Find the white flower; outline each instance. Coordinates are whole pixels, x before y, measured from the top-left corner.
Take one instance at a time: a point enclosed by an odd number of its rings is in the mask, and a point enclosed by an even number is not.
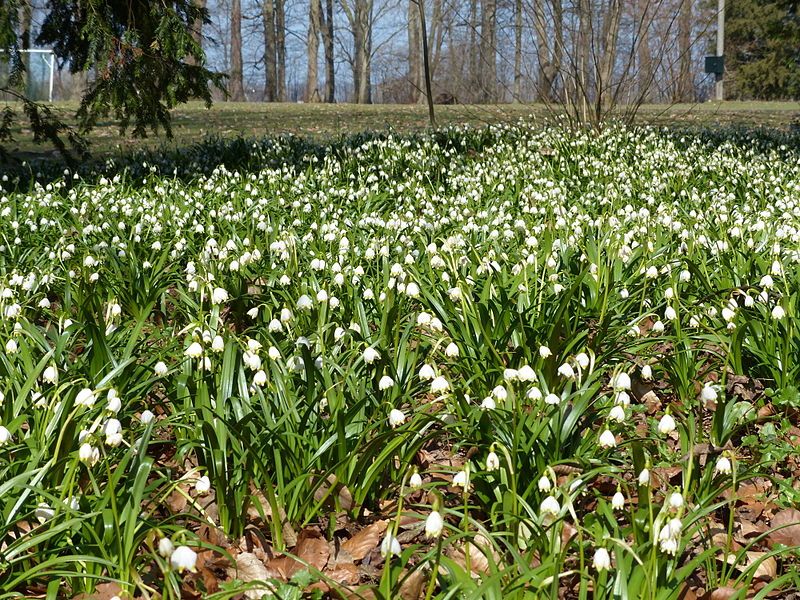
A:
[[[450,385],[446,378],[442,376],[437,376],[431,383],[431,393],[438,394],[444,393],[449,389]]]
[[[701,390],[700,395],[702,400],[706,403],[716,401],[718,396],[717,392],[713,386],[707,382]]]
[[[590,361],[589,356],[585,353],[582,352],[575,356],[575,360],[578,365],[583,369],[587,369],[590,365]]]
[[[508,393],[505,387],[501,385],[497,385],[492,391],[492,395],[498,400],[503,401],[507,399]]]
[[[404,423],[406,419],[406,415],[402,411],[398,409],[391,409],[389,416],[389,422],[390,426],[394,428]]]
[[[75,401],[76,406],[81,406],[92,407],[96,400],[96,396],[94,391],[88,388],[84,388],[78,392]]]
[[[660,334],[664,332],[665,328],[664,324],[661,320],[657,320],[653,325],[652,327],[652,331],[657,334]]]
[[[500,464],[499,458],[497,454],[492,450],[487,456],[486,461],[486,470],[491,472],[496,470],[499,468]]]
[[[326,290],[322,289],[321,289],[317,292],[316,297],[316,299],[318,303],[324,303],[328,301],[328,294]]]
[[[619,372],[612,378],[611,383],[612,388],[616,391],[623,391],[631,389],[631,378],[627,373],[623,372]]]
[[[649,469],[645,468],[638,474],[638,482],[640,486],[645,486],[649,484],[650,480],[650,474]]]
[[[391,388],[394,384],[394,380],[388,375],[384,375],[379,381],[378,386],[380,391],[384,391]]]
[[[444,521],[439,511],[433,510],[428,516],[425,523],[425,533],[428,538],[437,538],[441,535],[444,525]]]
[[[594,555],[593,562],[593,566],[598,572],[611,569],[611,561],[610,556],[608,552],[605,548],[598,548]]]
[[[192,342],[189,346],[184,353],[188,357],[197,359],[201,357],[203,353],[203,349],[202,345],[198,342]]]
[[[718,458],[714,470],[715,474],[729,475],[732,471],[732,465],[730,459],[726,456],[723,455]]]
[[[99,450],[88,443],[84,443],[80,446],[78,455],[80,461],[85,463],[90,466],[93,466],[100,459]]]
[[[549,405],[556,405],[560,404],[561,400],[559,396],[553,393],[549,393],[544,399],[545,403]]]
[[[576,375],[571,365],[564,363],[558,367],[558,373],[563,377],[567,379],[575,379]]]
[[[185,571],[195,572],[196,568],[197,555],[193,550],[186,546],[178,546],[172,553],[170,557],[170,563],[173,569],[179,572],[179,573]]]
[[[536,381],[537,377],[535,371],[530,366],[526,364],[521,367],[517,372],[517,377],[519,381],[524,382],[531,382]]]
[[[388,531],[381,544],[380,550],[382,558],[386,558],[393,555],[401,555],[402,549],[399,540]]]
[[[174,546],[169,538],[160,538],[158,545],[158,550],[159,554],[165,558],[169,558],[174,550]]]
[[[107,401],[106,410],[112,413],[118,413],[122,406],[120,398],[118,393],[115,388],[110,388],[107,394]]]
[[[616,404],[611,410],[609,413],[609,420],[617,422],[624,422],[626,419],[626,415],[623,406]]]
[[[203,495],[207,494],[211,488],[211,484],[210,480],[208,476],[205,475],[197,479],[195,483],[195,490],[198,494]]]
[[[4,426],[0,425],[0,447],[6,444],[12,440],[12,436],[9,430]]]
[[[512,382],[518,379],[518,371],[515,369],[504,369],[504,373],[503,376],[505,381]]]
[[[658,426],[658,430],[660,434],[667,435],[672,432],[676,429],[676,423],[673,417],[667,412],[660,420]]]
[[[380,358],[380,354],[375,348],[369,347],[364,350],[363,355],[364,362],[370,365]]]
[[[7,354],[14,354],[18,352],[18,346],[16,342],[12,337],[5,343],[5,350]]]
[[[549,357],[553,355],[550,349],[546,346],[542,345],[543,346],[540,346],[538,351],[541,358],[545,359]]]
[[[619,491],[617,491],[612,498],[612,502],[611,502],[613,510],[620,510],[624,508],[625,500],[624,495]]]
[[[779,320],[783,319],[786,315],[785,311],[781,305],[777,305],[772,309],[771,314],[774,319]]]
[[[263,387],[267,381],[267,375],[264,370],[259,369],[255,374],[253,378],[253,384],[259,387]]]
[[[47,383],[56,384],[58,380],[58,372],[55,366],[49,365],[51,366],[46,367],[42,374],[42,380]]]
[[[411,489],[417,489],[421,487],[423,482],[421,477],[418,472],[415,471],[409,479],[409,485]]]
[[[158,361],[154,367],[154,372],[158,377],[164,376],[168,372],[168,368],[166,364],[162,361]]]
[[[538,481],[538,489],[542,492],[549,492],[552,486],[550,479],[547,476],[542,476]]]
[[[493,397],[489,396],[483,399],[480,405],[482,409],[487,410],[494,410],[496,407],[496,403]]]
[[[280,352],[276,347],[272,346],[271,346],[268,351],[268,355],[270,359],[275,360],[279,359],[281,356]]]
[[[432,365],[426,363],[420,368],[419,375],[420,379],[424,381],[432,380],[435,376],[435,371]]]
[[[677,317],[677,313],[675,309],[671,306],[667,306],[665,310],[665,318],[670,321],[675,320]]]
[[[460,487],[465,488],[468,486],[468,479],[466,471],[462,470],[455,474],[452,481],[452,485],[456,487]]]
[[[140,418],[141,422],[146,425],[150,423],[154,419],[155,415],[149,410],[146,410],[141,413]]]
[[[426,326],[430,324],[432,317],[429,313],[425,312],[420,312],[417,317],[416,322],[418,326]]]
[[[458,347],[455,343],[451,342],[445,349],[445,356],[449,358],[454,358],[459,356],[459,351]]]
[[[540,506],[540,513],[545,516],[550,516],[554,517],[559,515],[561,509],[560,505],[556,499],[552,496],[547,496],[542,502]]]
[[[52,519],[55,514],[55,512],[46,502],[42,502],[38,504],[34,514],[37,520],[42,524]]]
[[[212,351],[219,353],[223,351],[225,347],[224,339],[220,335],[216,335],[213,339],[211,346]]]
[[[296,305],[298,310],[309,310],[313,307],[313,303],[310,297],[304,294],[298,300]]]
[[[771,289],[774,285],[774,282],[772,277],[768,274],[764,276],[763,276],[761,280],[760,281],[760,287],[767,289]]]
[[[229,297],[228,292],[224,289],[219,287],[213,288],[212,297],[212,304],[221,304],[227,301]]]
[[[537,401],[542,399],[543,395],[541,391],[538,387],[534,386],[528,390],[527,395],[526,393],[527,398],[533,401]]]
[[[684,504],[684,500],[682,496],[679,492],[673,492],[669,498],[669,506],[673,509],[677,510],[681,508]]]
[[[603,448],[611,448],[616,446],[616,440],[614,435],[608,428],[599,436],[599,445]]]
[[[652,368],[650,365],[644,365],[641,370],[641,377],[644,381],[648,381],[652,380],[653,377]]]
[[[419,286],[415,282],[411,282],[406,285],[405,294],[410,297],[414,298],[419,296],[420,292]]]

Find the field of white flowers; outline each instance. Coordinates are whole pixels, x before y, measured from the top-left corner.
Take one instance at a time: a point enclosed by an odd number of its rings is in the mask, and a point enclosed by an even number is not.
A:
[[[777,136],[609,128],[602,133],[521,126],[354,139],[324,147],[290,138],[213,144],[94,175],[65,174],[0,195],[0,598],[382,598],[573,598],[668,599],[793,598],[800,585],[799,471],[800,359],[800,152]]]

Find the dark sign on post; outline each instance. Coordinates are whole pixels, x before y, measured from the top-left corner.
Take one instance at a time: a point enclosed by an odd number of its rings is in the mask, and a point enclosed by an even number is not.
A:
[[[724,56],[705,56],[705,73],[714,74],[720,77],[724,72]]]

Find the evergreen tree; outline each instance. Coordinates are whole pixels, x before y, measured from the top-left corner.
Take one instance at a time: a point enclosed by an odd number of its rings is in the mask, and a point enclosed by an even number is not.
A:
[[[87,71],[92,77],[82,99],[78,113],[79,124],[84,133],[100,118],[112,115],[120,122],[122,131],[131,128],[134,135],[144,137],[149,129],[155,133],[161,128],[171,136],[169,109],[192,98],[199,98],[211,105],[211,86],[222,87],[222,75],[206,69],[203,49],[193,34],[194,23],[209,21],[206,9],[193,0],[163,0],[156,2],[144,2],[140,0],[49,0],[41,30],[36,39],[36,44],[53,47],[57,59],[74,73]],[[26,98],[24,87],[24,66],[20,49],[19,9],[26,0],[1,0],[0,9],[0,61],[5,62],[10,77],[0,87],[0,92],[17,97],[38,141],[50,140],[64,151],[63,134],[74,146],[81,147],[80,137],[61,123],[46,106]],[[11,125],[16,115],[8,105],[0,118],[0,144],[11,139]]]
[[[783,100],[800,98],[800,0],[736,0],[726,5],[726,82],[727,96],[732,99]]]

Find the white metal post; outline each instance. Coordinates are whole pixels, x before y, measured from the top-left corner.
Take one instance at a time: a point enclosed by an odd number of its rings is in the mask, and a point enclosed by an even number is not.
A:
[[[54,54],[50,54],[50,59],[49,63],[50,69],[49,92],[49,102],[52,103],[53,101],[54,76],[54,65],[55,59]]]

